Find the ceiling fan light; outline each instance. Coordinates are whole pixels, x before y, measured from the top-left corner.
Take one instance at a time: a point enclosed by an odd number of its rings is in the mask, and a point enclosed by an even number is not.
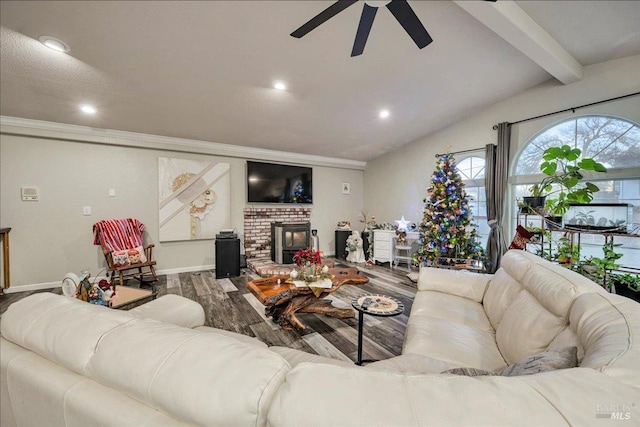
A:
[[[383,119],[385,119],[389,117],[390,115],[390,111],[386,109],[384,109],[379,112],[379,117]]]
[[[47,47],[53,50],[61,52],[67,53],[71,50],[70,46],[61,40],[50,36],[39,36],[39,41]]]
[[[284,82],[280,81],[276,81],[273,86],[275,89],[280,90],[286,90],[286,85]]]

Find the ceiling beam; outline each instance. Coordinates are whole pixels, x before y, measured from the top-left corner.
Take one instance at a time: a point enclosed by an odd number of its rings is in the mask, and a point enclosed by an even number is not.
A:
[[[495,2],[482,1],[454,0],[456,4],[523,53],[558,80],[564,84],[569,84],[581,80],[582,76],[582,65],[575,59],[552,37],[512,0],[499,0]]]

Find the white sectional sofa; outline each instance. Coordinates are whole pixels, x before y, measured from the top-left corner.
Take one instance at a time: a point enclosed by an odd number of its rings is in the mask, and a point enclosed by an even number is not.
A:
[[[501,269],[493,276],[447,270],[422,268],[401,355],[362,367],[289,349],[266,346],[255,339],[202,326],[204,318],[200,305],[179,297],[167,296],[128,312],[114,311],[52,294],[36,294],[11,305],[2,318],[0,397],[1,426],[123,426],[127,425],[294,426],[473,426],[563,426],[640,425],[640,304],[620,296],[611,295],[583,277],[522,251],[510,251],[504,256]],[[441,372],[458,366],[496,371],[546,349],[577,346],[579,367],[521,376],[464,376]]]

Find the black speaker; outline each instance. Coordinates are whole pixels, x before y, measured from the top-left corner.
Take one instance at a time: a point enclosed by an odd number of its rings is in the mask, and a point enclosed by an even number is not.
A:
[[[215,266],[216,278],[226,278],[240,276],[240,243],[239,239],[226,239],[216,239],[215,243],[216,248],[215,253],[216,268]]]
[[[335,255],[334,255],[336,259],[341,259],[345,260],[347,255],[346,246],[346,241],[351,234],[352,234],[352,230],[335,230]]]

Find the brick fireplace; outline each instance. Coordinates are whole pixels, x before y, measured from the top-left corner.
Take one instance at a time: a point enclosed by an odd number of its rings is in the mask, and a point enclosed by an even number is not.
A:
[[[310,222],[311,208],[297,207],[268,207],[266,208],[244,208],[244,242],[245,252],[247,259],[256,258],[270,258],[271,248],[271,224],[274,222]]]

